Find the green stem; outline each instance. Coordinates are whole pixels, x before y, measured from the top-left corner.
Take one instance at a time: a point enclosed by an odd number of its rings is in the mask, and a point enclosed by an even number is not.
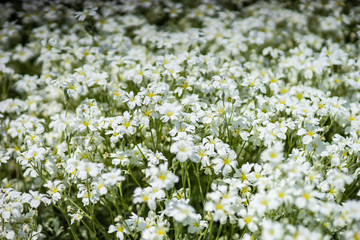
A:
[[[65,211],[59,206],[55,204],[54,205],[57,209],[61,211],[65,218],[70,228],[72,234],[74,238],[74,239],[78,240],[79,239],[77,235],[75,233],[73,229],[70,221]]]
[[[142,155],[143,157],[146,161],[147,162],[148,162],[146,157],[138,145],[136,143],[136,146]],[[135,141],[134,140],[134,142],[135,142]]]
[[[84,220],[81,219],[81,221],[85,226],[93,237],[96,239],[98,239],[96,235],[84,221]]]
[[[222,225],[221,223],[217,233],[216,240],[218,240],[220,236],[222,229]]]
[[[185,166],[186,162],[181,164],[182,176],[181,174],[182,180],[182,185],[185,198],[185,199],[187,198],[186,191],[186,178],[185,174],[186,176],[186,171]]]
[[[141,185],[134,176],[131,171],[129,167],[128,174],[129,172],[129,174],[134,180],[139,187],[143,187]]]
[[[67,201],[68,200],[80,210],[81,210],[81,211],[85,216],[91,220],[92,220],[91,216],[90,216],[80,207],[69,197],[67,197]]]
[[[199,189],[200,193],[203,206],[204,206],[205,202],[205,201],[202,189],[201,182],[199,176],[199,166],[197,163],[195,167],[195,165],[193,162],[192,164],[195,170],[195,176],[196,176],[199,187]]]

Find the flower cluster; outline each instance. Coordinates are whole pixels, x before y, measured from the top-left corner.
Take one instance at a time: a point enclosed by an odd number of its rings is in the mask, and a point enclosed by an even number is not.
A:
[[[232,0],[170,1],[166,0],[116,1],[24,1],[18,4],[0,3],[0,179],[0,239],[142,239],[146,240],[177,239],[360,239],[360,6],[350,1],[240,1]]]

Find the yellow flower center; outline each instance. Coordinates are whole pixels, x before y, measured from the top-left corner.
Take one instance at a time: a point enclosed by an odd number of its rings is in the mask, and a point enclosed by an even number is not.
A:
[[[241,180],[244,181],[248,180],[247,179],[246,175],[244,174],[241,175]]]
[[[229,164],[231,160],[228,158],[226,158],[223,160],[224,164],[224,165],[228,165]]]
[[[200,157],[204,157],[205,155],[206,154],[202,151],[200,151],[199,154]]]
[[[125,121],[123,125],[127,128],[129,128],[131,125],[129,121]]]
[[[118,232],[123,232],[124,228],[121,224],[117,229]]]
[[[247,224],[248,224],[253,220],[249,217],[245,217],[244,220],[246,223]]]
[[[310,195],[308,193],[304,193],[303,196],[306,200],[309,200],[310,199]]]

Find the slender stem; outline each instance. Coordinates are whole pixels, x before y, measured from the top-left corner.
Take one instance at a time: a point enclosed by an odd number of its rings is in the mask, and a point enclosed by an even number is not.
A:
[[[222,230],[222,226],[223,226],[221,223],[217,233],[216,240],[218,240],[220,236]]]
[[[139,187],[143,187],[141,185],[134,176],[131,171],[129,167],[129,171],[128,172],[129,174],[134,180]]]
[[[85,221],[81,219],[81,221],[85,226],[93,237],[96,239],[98,239],[96,235],[85,222]]]
[[[54,205],[57,209],[61,211],[65,218],[70,228],[72,234],[75,240],[76,238],[76,240],[79,239],[77,235],[75,233],[73,229],[70,221],[65,211],[59,206],[55,204]]]
[[[209,232],[210,230],[209,234],[209,238],[210,240],[212,236],[213,226],[213,215],[210,223],[210,228]]]
[[[182,185],[185,198],[185,199],[187,198],[186,191],[186,175],[185,177],[186,173],[185,166],[186,163],[182,163],[181,165],[182,175],[181,174],[182,180]]]
[[[91,216],[90,216],[80,207],[69,197],[67,197],[67,201],[68,200],[80,210],[84,213],[83,214],[91,220],[92,219]]]
[[[196,164],[196,167],[194,163],[192,163],[193,167],[194,167],[195,171],[196,178],[199,186],[199,189],[200,193],[203,206],[204,206],[205,202],[205,201],[202,188],[201,183],[199,176],[199,166],[200,165]]]

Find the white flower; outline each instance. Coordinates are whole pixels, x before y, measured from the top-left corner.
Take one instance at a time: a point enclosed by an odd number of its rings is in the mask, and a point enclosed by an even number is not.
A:
[[[187,201],[183,199],[178,199],[180,200],[170,200],[165,210],[165,214],[176,219],[174,220],[181,223],[184,225],[188,225],[191,220],[196,218],[197,216],[195,212],[195,210],[192,206],[188,205],[188,201]]]
[[[11,202],[6,204],[1,204],[3,205],[1,210],[0,211],[2,217],[5,221],[9,222],[11,217],[17,219],[21,217],[21,212],[23,211],[23,207],[22,205],[18,203],[14,203]]]
[[[65,187],[60,180],[59,180],[52,181],[48,181],[44,186],[50,189],[47,192],[50,196],[53,202],[56,202],[61,199],[61,193],[65,188]]]
[[[296,192],[297,197],[296,197],[295,201],[295,205],[299,208],[304,208],[306,207],[314,211],[318,210],[319,206],[318,199],[316,198],[320,198],[324,195],[317,191],[316,191],[313,189],[314,187],[310,185],[308,185],[300,189],[299,188]]]
[[[173,172],[168,171],[168,163],[163,163],[165,164],[160,164],[159,167],[154,167],[150,169],[151,175],[151,182],[155,185],[159,186],[161,188],[165,188],[168,190],[172,188],[177,181],[178,183],[179,177],[172,173]]]
[[[214,161],[211,161],[215,164],[214,166],[214,170],[216,174],[220,174],[218,173],[222,172],[223,176],[226,176],[235,169],[236,169],[238,162],[237,164],[236,158],[236,154],[234,150],[228,149],[224,147],[224,148],[217,149],[219,156],[212,160]]]
[[[350,201],[346,201],[343,205],[343,211],[349,213],[349,217],[355,220],[355,221],[359,221],[360,219],[360,202],[355,200],[348,200]]]
[[[165,75],[171,76],[172,77],[176,79],[178,78],[178,74],[182,69],[178,64],[172,61],[173,62],[171,62],[165,66],[165,70],[166,69],[163,73]]]
[[[69,97],[77,97],[83,93],[84,93],[84,89],[80,83],[76,80],[73,78],[66,80],[65,85],[67,89],[67,93]]]
[[[45,198],[45,194],[42,194],[37,191],[28,190],[31,196],[29,203],[32,208],[36,208],[41,204],[39,203],[43,202],[46,204],[44,205],[48,205],[52,202],[46,196]]]
[[[85,185],[81,184],[79,186],[78,184],[79,191],[77,195],[78,198],[82,198],[82,202],[84,206],[85,206],[89,205],[90,201],[94,204],[95,204],[99,201],[100,197],[99,192],[99,188],[93,189],[95,188],[90,189],[90,191]],[[93,188],[94,187],[95,184],[93,184]]]
[[[102,180],[97,180],[99,181],[93,181],[91,184],[92,188],[96,191],[97,191],[99,195],[103,195],[107,194],[108,191],[106,187],[107,184]]]
[[[283,227],[280,223],[271,221],[269,220],[264,220],[262,224],[262,233],[261,238],[265,240],[273,240],[282,239],[284,231]]]
[[[153,226],[150,227],[146,229],[142,232],[142,239],[147,240],[162,240],[166,238],[167,237],[168,227],[164,224],[160,223],[162,224],[160,224]]]
[[[261,159],[264,161],[269,161],[273,166],[277,166],[283,159],[283,144],[280,142],[276,142],[269,148],[268,148],[261,153]]]
[[[116,123],[119,124],[119,130],[120,134],[127,134],[132,135],[134,134],[136,130],[136,126],[138,126],[138,122],[136,118],[130,115],[130,113],[126,111],[126,112],[123,113],[123,116],[119,117],[116,118]]]
[[[207,222],[202,220],[201,219],[201,215],[199,214],[197,214],[195,218],[194,218],[189,222],[188,231],[190,233],[201,233],[202,230],[207,227]]]
[[[5,154],[7,153],[3,153],[5,152],[0,151],[0,167],[2,163],[3,164],[6,164],[10,158],[11,157]]]
[[[255,213],[254,209],[249,208],[247,212],[246,209],[241,209],[239,213],[240,217],[238,223],[241,229],[242,229],[246,226],[251,232],[254,232],[258,230],[257,221],[258,223],[258,218]]]
[[[126,223],[129,227],[131,231],[136,231],[136,232],[145,230],[147,225],[143,217],[139,217],[139,216],[132,212],[132,216],[124,222],[126,222]]]
[[[129,154],[127,151],[118,151],[115,153],[111,153],[110,156],[112,159],[113,157],[112,164],[116,166],[120,164],[122,166],[126,166],[130,163]]]
[[[148,187],[143,189],[139,187],[137,188],[136,188],[133,195],[134,195],[133,203],[146,203],[151,210],[155,210],[156,208],[156,202],[155,200],[156,198],[153,192],[151,187]]]
[[[84,21],[86,18],[95,16],[97,14],[96,10],[97,12],[97,7],[95,6],[93,7],[84,9],[82,12],[76,12],[75,14],[75,18],[76,18],[80,21]]]
[[[106,79],[108,78],[108,74],[105,72],[97,73],[93,72],[88,75],[89,79],[88,84],[90,86],[96,85],[103,86],[107,84],[107,83]]]
[[[155,152],[157,153],[153,153],[150,149],[147,155],[147,158],[149,162],[149,164],[153,165],[154,166],[159,164],[160,162],[161,161],[166,162],[167,160],[161,152],[157,151]]]
[[[123,98],[123,102],[126,102],[128,107],[130,108],[128,109],[133,109],[137,106],[141,106],[141,101],[142,101],[139,95],[134,96],[134,92],[132,91],[129,93],[125,93],[125,96]]]
[[[124,233],[125,234],[130,234],[130,233],[123,224],[119,223],[116,223],[116,225],[110,225],[109,228],[108,233],[112,233],[116,232],[116,238],[119,239],[123,240],[125,237]]]
[[[310,143],[313,139],[314,137],[318,136],[317,132],[322,131],[323,131],[323,129],[319,127],[310,125],[306,125],[305,128],[302,128],[298,130],[297,134],[301,136],[304,135],[304,137],[302,139],[303,143],[306,144]]]
[[[256,194],[253,199],[250,203],[250,206],[256,211],[259,216],[263,216],[268,210],[274,209],[279,206],[279,201],[277,200],[277,196],[275,196],[272,194],[267,194],[262,192],[257,194]]]
[[[195,146],[194,149],[194,153],[191,157],[190,159],[191,161],[196,163],[202,161],[209,161],[209,158],[214,156],[216,155],[214,151],[208,150],[205,146],[199,145],[201,146]]]
[[[44,157],[46,150],[44,148],[36,146],[37,145],[33,145],[29,150],[27,154],[26,153],[26,158],[33,159],[38,162],[42,161],[44,158]]]
[[[70,214],[69,214],[71,217],[71,224],[72,224],[76,221],[80,222],[78,221],[82,220],[83,216],[83,215],[79,209],[76,213]]]
[[[112,186],[121,181],[124,181],[125,179],[125,177],[120,175],[122,173],[120,169],[112,169],[112,171],[108,173],[105,173],[101,175],[101,178],[104,179],[106,185],[111,186]]]
[[[180,140],[180,141],[175,142],[171,145],[170,150],[170,152],[175,153],[176,153],[176,160],[177,158],[180,162],[184,162],[190,158],[190,160],[193,154],[194,154],[193,149],[194,151],[194,146],[192,142],[190,141],[184,141]]]
[[[78,173],[77,177],[82,180],[84,180],[88,178],[89,177],[94,177],[99,175],[102,170],[104,166],[102,163],[97,163],[87,162],[81,161],[77,167]]]
[[[217,191],[215,192],[211,192],[209,195],[208,193],[209,201],[206,202],[204,207],[205,211],[209,212],[213,212],[213,217],[214,221],[218,221],[222,224],[225,224],[229,215],[231,215],[235,212],[232,208],[232,203],[221,197],[221,192]]]
[[[170,120],[178,120],[178,116],[180,115],[182,108],[182,107],[175,103],[164,103],[161,107],[160,105],[158,112],[162,115],[160,119],[164,122],[168,122]]]

